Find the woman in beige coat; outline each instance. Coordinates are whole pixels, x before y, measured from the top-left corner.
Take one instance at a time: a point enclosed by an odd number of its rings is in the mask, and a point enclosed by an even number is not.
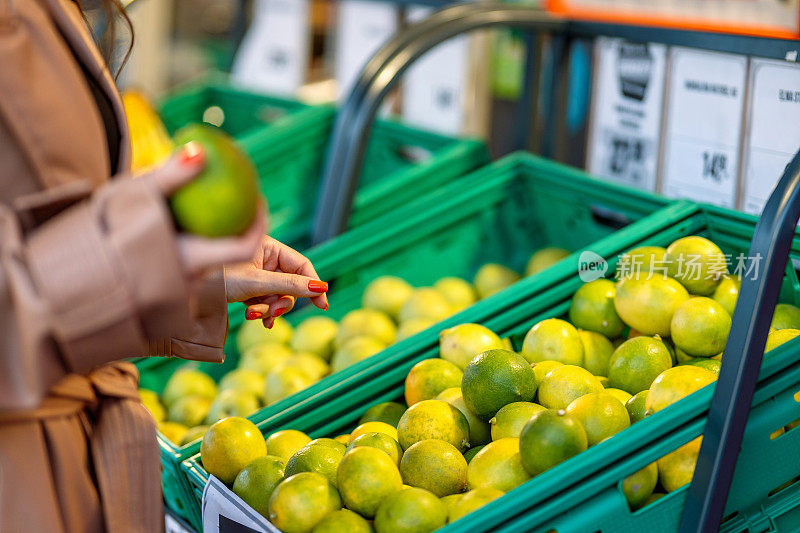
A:
[[[170,162],[150,175],[133,180],[126,177],[130,152],[127,126],[115,85],[74,0],[0,0],[0,532],[157,531],[163,528],[158,457],[153,422],[139,401],[136,368],[118,360],[135,355],[174,356],[205,361],[223,361],[222,348],[227,330],[226,301],[248,301],[247,319],[261,318],[268,327],[300,297],[310,297],[319,308],[327,309],[326,287],[303,256],[263,235],[263,216],[242,238],[210,240],[175,233],[164,196],[193,178],[203,167],[203,153],[195,146],[184,147]]]

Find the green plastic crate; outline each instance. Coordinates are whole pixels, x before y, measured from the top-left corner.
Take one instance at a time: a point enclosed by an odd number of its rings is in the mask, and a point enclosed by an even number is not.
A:
[[[380,275],[399,275],[417,286],[429,285],[445,275],[456,275],[471,279],[479,267],[490,261],[500,262],[522,271],[533,250],[545,246],[561,246],[571,249],[592,245],[596,240],[614,236],[618,229],[636,221],[622,231],[637,236],[653,223],[640,220],[669,203],[661,197],[592,179],[579,170],[554,163],[529,154],[519,153],[492,164],[422,199],[309,251],[308,255],[323,278],[332,282],[330,315],[337,318],[360,305],[360,297],[366,285]],[[348,384],[360,383],[358,375],[365,373],[373,374],[372,367],[386,368],[386,361],[392,361],[400,354],[423,354],[438,343],[438,331],[445,326],[471,320],[473,308],[484,315],[502,315],[511,301],[526,301],[537,287],[554,284],[553,268],[526,280],[423,332],[391,347],[379,354],[324,379],[310,388],[252,415],[254,422],[271,425],[274,419],[289,411],[292,425],[322,422],[317,398],[324,396],[335,406],[340,401],[328,398],[327,389],[347,390]],[[377,385],[389,380],[404,380],[407,369],[393,369],[387,375],[379,371],[374,378]],[[287,315],[291,321],[297,322],[318,311],[308,308]],[[195,525],[199,525],[199,494],[194,493]],[[195,454],[199,451],[199,444],[192,444],[186,450]],[[348,406],[343,415],[352,418],[352,407]]]
[[[619,486],[624,478],[701,434],[714,386],[709,386],[679,403],[648,418],[528,482],[465,519],[443,528],[442,532],[469,531],[555,531],[562,533],[653,531],[666,532],[676,531],[688,486],[678,490],[635,512],[630,511]],[[770,433],[800,418],[800,341],[795,340],[769,353],[763,366],[726,511],[725,532],[800,531],[800,483],[777,489],[800,475],[800,430],[792,430],[772,440]],[[403,343],[386,351],[382,363],[363,368],[325,390],[259,423],[264,434],[287,428],[301,429],[316,437],[349,433],[367,408],[379,402],[402,399],[405,375],[416,362],[439,355],[435,340],[424,350],[416,352]],[[453,324],[468,321],[483,323],[502,336],[509,335],[518,348],[527,329],[543,318],[564,316],[574,293],[582,283],[577,274],[578,260],[574,254],[558,267],[526,281],[434,328],[438,330]],[[614,257],[636,245],[665,245],[682,236],[700,234],[712,239],[728,254],[747,253],[756,218],[722,209],[680,202],[590,247],[605,258]],[[207,478],[197,455],[182,463],[197,498]],[[781,301],[800,304],[800,287],[794,269],[788,266],[781,292]],[[508,302],[503,313],[492,314],[490,304],[502,300]],[[792,244],[791,258],[800,259],[800,233]],[[527,294],[523,302],[511,303],[511,295]]]

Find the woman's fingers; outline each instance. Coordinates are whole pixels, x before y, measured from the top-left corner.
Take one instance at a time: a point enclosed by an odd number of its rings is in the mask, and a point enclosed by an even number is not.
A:
[[[191,182],[202,170],[205,166],[205,153],[201,145],[193,140],[184,145],[165,163],[158,168],[137,178],[151,181],[165,196],[169,196],[179,188]]]
[[[276,318],[285,314],[293,309],[295,302],[295,297],[284,295],[273,295],[262,298],[252,298],[246,301],[245,318],[249,320]]]
[[[279,241],[272,239],[271,245],[275,248],[278,261],[277,267],[284,272],[298,274],[316,280],[320,279],[312,264],[304,255]],[[322,291],[318,294],[310,296],[312,303],[317,307],[323,310],[328,310],[327,287],[327,283],[321,282],[325,285],[319,285],[319,287],[325,287],[325,291]]]
[[[247,273],[247,278],[237,280],[245,300],[264,295],[277,295],[291,297],[317,297],[325,293],[328,288],[326,283],[319,280],[305,276],[280,272],[275,272],[255,269]],[[291,308],[287,302],[280,307]]]

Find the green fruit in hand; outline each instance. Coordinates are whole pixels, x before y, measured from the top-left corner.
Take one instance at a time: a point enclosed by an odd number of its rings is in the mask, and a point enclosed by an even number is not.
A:
[[[669,336],[671,320],[675,310],[680,304],[689,299],[689,295],[687,291],[679,282],[672,278],[667,278],[657,275],[649,278],[645,275],[641,275],[637,278],[633,277],[624,278],[617,283],[615,299],[615,309],[623,321],[644,335],[652,335]]]
[[[521,356],[508,350],[497,349],[484,352],[472,359],[465,369],[461,386],[464,400],[468,408],[482,420],[489,421],[503,406],[516,401],[531,401],[536,393],[535,374],[529,363]]]
[[[563,320],[553,318],[542,321],[536,324],[529,330],[524,339],[521,354],[530,364],[548,360],[561,362],[565,364],[581,366],[584,362],[584,348],[583,343],[575,327]]]
[[[221,130],[208,124],[192,124],[181,129],[175,135],[175,140],[179,145],[192,141],[197,142],[204,151],[205,166],[197,178],[179,189],[171,196],[170,203],[174,218],[181,229],[204,237],[219,237],[240,235],[253,223],[258,207],[259,192],[256,171],[250,159],[237,145],[234,140]]]
[[[696,357],[710,357],[722,352],[725,346],[731,326],[731,317],[721,304],[712,299],[704,297],[694,297],[684,302],[677,307],[671,321],[672,341],[687,354]]]
[[[580,422],[563,410],[555,410],[549,409],[536,414],[526,425],[521,434],[519,446],[522,463],[525,469],[531,476],[535,476],[584,451],[588,448],[588,441],[586,433]]]
[[[707,239],[699,236],[691,236],[676,240],[668,247],[665,256],[668,275],[681,283],[691,294],[706,296],[713,294],[717,286],[727,272],[727,264],[724,254],[714,243]]]
[[[606,279],[599,279],[586,283],[580,287],[573,297],[569,312],[569,319],[577,328],[599,333],[611,339],[619,337],[625,327],[614,306],[616,287],[613,281]]]

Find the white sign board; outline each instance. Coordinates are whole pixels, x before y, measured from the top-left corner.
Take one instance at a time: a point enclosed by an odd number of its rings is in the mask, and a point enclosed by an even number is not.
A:
[[[655,192],[658,161],[658,153],[664,91],[667,49],[665,45],[632,43],[619,39],[600,37],[595,44],[595,74],[587,167],[589,172],[616,182]]]
[[[255,0],[253,21],[237,53],[232,69],[232,81],[238,85],[279,94],[291,95],[305,82],[310,53],[310,0]]]
[[[201,510],[204,533],[222,533],[247,531],[243,526],[255,532],[264,533],[280,533],[280,531],[265,518],[253,509],[215,477],[210,476],[203,493]]]
[[[470,41],[468,35],[451,39],[439,45],[421,58],[408,70],[403,79],[402,92],[402,115],[407,123],[430,130],[453,134],[461,133],[465,121],[466,93],[470,69],[469,58]],[[430,8],[416,6],[408,10],[407,17],[411,22],[423,19],[434,11]]]
[[[788,163],[800,147],[800,66],[789,62],[758,59],[752,59],[748,108],[748,124],[743,167],[743,194],[740,208],[748,213],[759,214]]]
[[[662,175],[662,193],[671,198],[686,198],[731,208],[736,208],[740,142],[742,131],[744,98],[747,64],[747,58],[743,56],[700,51],[684,48],[672,48],[670,54],[670,66]]]
[[[384,43],[396,33],[398,26],[398,9],[390,2],[382,2],[371,0],[341,0],[337,5],[335,75],[339,99],[346,98],[365,64]]]

